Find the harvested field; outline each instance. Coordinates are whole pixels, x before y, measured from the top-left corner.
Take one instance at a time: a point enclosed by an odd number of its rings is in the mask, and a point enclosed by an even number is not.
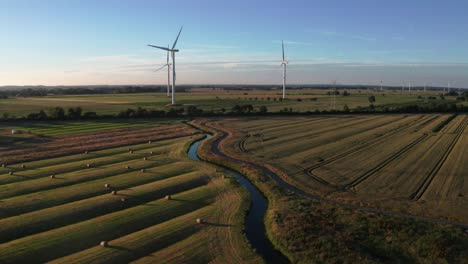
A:
[[[8,165],[0,170],[0,263],[49,262],[116,262],[143,261],[149,254],[166,255],[187,250],[183,258],[187,263],[203,259],[208,262],[215,259],[228,260],[234,255],[239,262],[261,262],[260,258],[249,247],[242,233],[245,210],[248,205],[245,191],[233,182],[222,177],[223,172],[202,163],[189,160],[185,153],[190,142],[199,137],[195,130],[183,124],[172,124],[113,130],[48,138],[43,142],[33,142],[31,146],[11,147],[1,159]],[[201,238],[219,243],[207,250],[206,244],[188,244],[184,241],[192,241]],[[204,219],[202,224],[195,223],[197,218]],[[172,196],[170,200],[164,199],[168,195]]]
[[[302,117],[275,118],[264,120],[250,118],[216,121],[211,124],[229,128],[235,139],[224,146],[230,153],[253,158],[259,162],[269,164],[287,173],[287,180],[303,190],[333,199],[372,206],[397,212],[408,213],[452,220],[468,224],[468,216],[466,208],[468,201],[467,166],[466,161],[467,150],[468,117],[464,115],[381,115]]]

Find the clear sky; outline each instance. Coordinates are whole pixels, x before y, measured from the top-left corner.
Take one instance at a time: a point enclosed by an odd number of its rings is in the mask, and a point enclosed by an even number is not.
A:
[[[165,60],[165,52],[145,46],[149,44],[166,46],[174,41],[180,26],[185,25],[177,46],[181,50],[176,57],[178,83],[193,84],[231,83],[236,84],[281,83],[281,39],[285,41],[287,58],[290,62],[288,69],[288,82],[297,84],[308,83],[330,83],[334,80],[341,84],[379,84],[381,79],[387,85],[398,85],[410,81],[415,85],[446,85],[449,80],[455,86],[468,86],[468,0],[394,0],[390,1],[368,0],[317,1],[313,0],[238,0],[232,1],[210,0],[161,1],[129,0],[0,0],[0,85],[64,85],[87,84],[165,84],[167,76],[166,71],[154,72]]]

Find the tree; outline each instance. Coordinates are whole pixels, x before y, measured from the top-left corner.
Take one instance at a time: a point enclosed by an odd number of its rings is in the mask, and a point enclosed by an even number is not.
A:
[[[80,118],[82,114],[82,110],[81,107],[78,107],[74,108],[69,108],[68,111],[68,117],[71,119],[78,119]]]
[[[350,113],[350,110],[347,104],[346,103],[343,107],[343,111],[348,113],[349,111]]]
[[[375,96],[373,95],[369,96],[368,99],[369,103],[373,104],[376,100]]]
[[[259,112],[263,114],[266,113],[267,113],[268,110],[266,106],[262,105],[261,107],[260,105]]]
[[[241,107],[237,104],[233,107],[232,108],[232,112],[238,114],[242,113],[242,111]]]
[[[49,110],[49,114],[50,118],[55,119],[64,119],[65,117],[65,110],[61,107],[56,107],[54,108]]]

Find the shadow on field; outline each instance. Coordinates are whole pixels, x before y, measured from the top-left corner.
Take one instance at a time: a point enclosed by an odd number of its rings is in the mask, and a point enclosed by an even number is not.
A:
[[[207,221],[203,222],[203,224],[208,226],[223,227],[232,227],[235,225],[227,224],[216,223],[206,222]]]

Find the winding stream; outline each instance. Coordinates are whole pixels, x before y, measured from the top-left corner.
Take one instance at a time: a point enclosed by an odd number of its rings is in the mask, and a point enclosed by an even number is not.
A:
[[[267,263],[287,263],[289,262],[280,252],[276,251],[266,234],[264,220],[268,205],[268,201],[252,183],[243,175],[230,169],[223,167],[226,172],[234,176],[240,184],[246,188],[251,198],[251,204],[250,209],[246,217],[245,225],[245,230],[247,238],[252,246],[256,251],[256,252],[262,256]],[[189,158],[196,161],[201,161],[197,155],[197,151],[201,142],[212,137],[211,135],[207,134],[205,138],[196,141],[189,147],[188,154]],[[216,141],[213,145],[217,146]]]

